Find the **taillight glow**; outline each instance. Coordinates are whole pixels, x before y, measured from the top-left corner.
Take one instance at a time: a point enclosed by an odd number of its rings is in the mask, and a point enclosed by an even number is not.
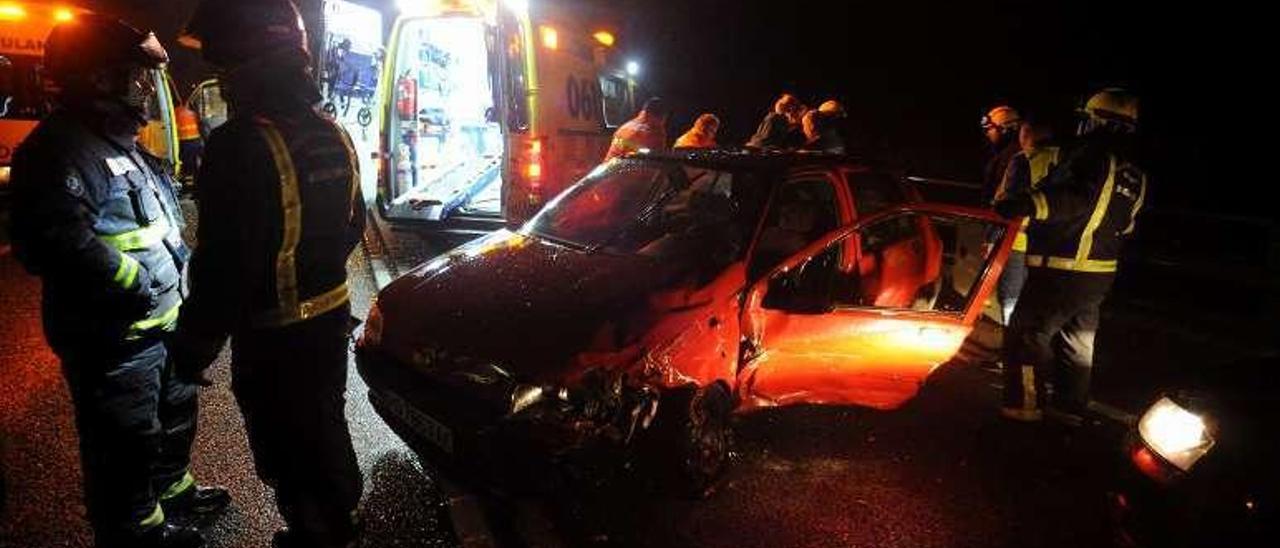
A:
[[[543,176],[543,144],[541,139],[532,139],[528,141],[528,151],[524,173],[528,180],[531,189],[537,189],[540,185],[541,179]]]

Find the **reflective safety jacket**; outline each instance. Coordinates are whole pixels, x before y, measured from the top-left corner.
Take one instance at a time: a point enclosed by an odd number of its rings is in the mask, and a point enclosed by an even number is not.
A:
[[[1115,272],[1124,239],[1134,230],[1136,219],[1146,197],[1147,175],[1136,162],[1132,146],[1124,135],[1095,134],[1086,137],[1063,157],[1062,161],[1029,195],[1034,211],[1027,231],[1029,239],[1026,259],[1028,266],[1072,271],[1108,273]]]
[[[1039,187],[1039,184],[1057,164],[1059,160],[1059,148],[1055,146],[1045,146],[1026,151],[1020,151],[1012,159],[1007,167],[1003,181],[996,192],[995,200],[1000,201],[1013,194],[1029,192]],[[1031,219],[1024,219],[1023,226],[1015,240],[1012,250],[1026,253],[1027,247],[1026,228]]]
[[[180,326],[181,338],[220,343],[233,333],[287,326],[335,310],[348,302],[346,261],[362,237],[365,221],[356,153],[345,130],[306,107],[281,112],[236,117],[211,132],[196,187],[199,210],[198,247],[192,263],[190,303]]]
[[[605,157],[605,161],[644,149],[659,151],[665,149],[666,139],[666,133],[660,122],[652,119],[648,113],[642,111],[639,115],[621,126],[615,132],[611,144]]]
[[[177,124],[178,137],[180,141],[188,141],[200,139],[201,135],[199,128],[199,122],[196,113],[188,107],[179,105],[175,109],[175,116]]]
[[[16,151],[13,163],[13,235],[15,254],[28,270],[42,278],[44,325],[49,344],[56,350],[101,347],[150,336],[173,329],[185,296],[184,273],[189,253],[180,236],[183,221],[170,176],[159,161],[136,146],[132,137],[112,137],[93,128],[80,117],[59,109],[40,124]]]

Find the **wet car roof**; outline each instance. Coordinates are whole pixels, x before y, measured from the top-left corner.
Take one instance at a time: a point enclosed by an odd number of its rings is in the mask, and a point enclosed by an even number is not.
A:
[[[628,155],[624,159],[670,162],[709,168],[763,170],[784,170],[808,167],[824,168],[841,167],[863,168],[880,171],[901,172],[901,168],[895,168],[884,163],[856,156],[809,152],[787,152],[755,151],[743,149],[691,149],[685,150],[654,152],[639,152]]]

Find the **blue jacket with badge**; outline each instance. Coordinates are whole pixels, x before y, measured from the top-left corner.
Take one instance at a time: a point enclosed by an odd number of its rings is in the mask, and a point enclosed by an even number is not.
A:
[[[16,151],[11,169],[14,190],[13,245],[16,256],[30,272],[42,278],[44,328],[50,344],[57,351],[113,345],[151,337],[173,329],[185,295],[184,270],[190,252],[181,239],[182,217],[170,177],[158,160],[136,146],[132,137],[114,137],[89,126],[67,111],[56,111],[40,124]]]

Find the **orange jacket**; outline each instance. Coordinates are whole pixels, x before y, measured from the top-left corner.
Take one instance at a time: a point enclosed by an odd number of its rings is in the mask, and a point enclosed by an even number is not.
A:
[[[674,145],[674,148],[713,148],[717,146],[713,136],[705,132],[700,131],[695,126],[678,138]]]
[[[648,149],[656,151],[665,149],[666,137],[665,130],[661,121],[652,119],[646,112],[642,111],[639,115],[624,124],[616,130],[608,151],[605,157],[605,161],[643,149]]]
[[[201,138],[198,120],[196,113],[189,108],[183,105],[175,106],[178,137],[180,141],[196,140]]]

